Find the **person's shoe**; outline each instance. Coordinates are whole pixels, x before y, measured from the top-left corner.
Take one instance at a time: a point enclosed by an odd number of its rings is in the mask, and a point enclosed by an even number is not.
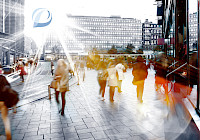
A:
[[[104,101],[106,99],[103,97],[101,97],[101,100]]]
[[[115,102],[113,101],[115,100],[110,100],[111,103]]]
[[[79,85],[79,84],[80,83],[76,84]]]
[[[121,89],[119,92],[118,90],[118,93],[122,93]]]
[[[64,115],[64,111],[61,111],[61,115],[63,116]]]

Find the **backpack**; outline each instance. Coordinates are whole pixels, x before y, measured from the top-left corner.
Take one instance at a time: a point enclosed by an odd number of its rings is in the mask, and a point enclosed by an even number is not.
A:
[[[17,104],[19,100],[19,96],[18,93],[9,86],[5,86],[2,91],[1,93],[1,97],[3,100],[7,108],[8,106],[8,108],[12,107]]]

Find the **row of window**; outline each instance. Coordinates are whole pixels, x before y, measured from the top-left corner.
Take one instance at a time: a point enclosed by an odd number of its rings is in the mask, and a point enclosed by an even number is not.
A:
[[[137,31],[138,30],[139,31],[143,28],[139,27],[133,28],[127,27],[123,26],[125,27],[108,27],[102,26],[104,27],[98,26],[96,27],[90,26],[86,27],[82,27],[85,29],[90,30],[106,30],[104,31],[109,30],[116,30],[120,31],[124,30],[131,31]]]
[[[141,44],[141,41],[136,41],[126,40],[120,41],[122,40],[107,40],[109,41],[103,40],[104,41],[100,40],[92,40],[94,41],[88,40],[81,41],[75,40],[67,40],[64,42],[69,43],[102,43],[106,44],[119,43],[117,44],[124,43],[128,43],[137,44]]]
[[[118,32],[87,32],[79,31],[75,31],[70,33],[73,33],[71,34],[80,35],[89,35],[90,37],[91,34],[98,35],[121,35],[119,36],[133,35],[137,36],[138,35],[142,35],[142,33],[140,32],[120,32],[122,33]]]
[[[81,21],[85,22],[83,21],[98,22],[118,22],[129,23],[127,22],[131,23],[132,22],[137,23],[141,23],[141,21],[140,20],[132,19],[116,18],[118,19],[114,18],[101,18],[87,17],[82,18],[80,17],[68,17],[74,20],[75,21]]]

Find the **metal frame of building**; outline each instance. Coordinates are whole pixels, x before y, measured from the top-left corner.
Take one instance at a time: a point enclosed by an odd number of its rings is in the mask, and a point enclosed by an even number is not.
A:
[[[24,36],[23,32],[24,26],[24,0],[11,0],[9,1],[4,0],[0,1],[0,10],[2,14],[0,16],[0,64],[5,65],[9,65],[15,62],[16,59],[25,55],[24,52]]]

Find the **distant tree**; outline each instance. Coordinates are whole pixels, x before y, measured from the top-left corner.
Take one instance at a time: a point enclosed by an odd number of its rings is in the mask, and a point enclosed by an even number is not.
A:
[[[161,51],[162,50],[160,46],[158,45],[153,49],[154,53],[156,51]]]
[[[142,50],[141,48],[137,50],[136,53],[139,54],[143,54],[143,48]]]
[[[135,49],[135,46],[131,45],[133,44],[128,44],[126,48],[126,51],[124,51],[128,54],[133,54],[133,49]]]
[[[117,54],[117,50],[113,44],[110,50],[108,50],[108,54]]]

